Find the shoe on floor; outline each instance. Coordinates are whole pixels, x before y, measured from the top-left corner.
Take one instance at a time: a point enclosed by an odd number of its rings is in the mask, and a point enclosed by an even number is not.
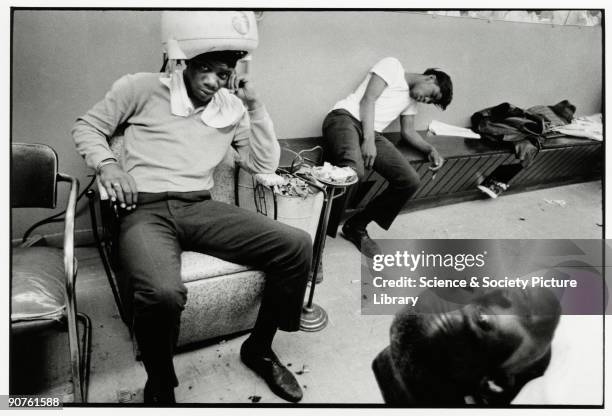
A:
[[[496,198],[510,187],[505,183],[488,179],[490,180],[486,180],[481,184],[477,186],[479,190],[484,193],[491,198]]]
[[[271,390],[278,396],[290,402],[299,402],[303,396],[302,390],[294,375],[284,366],[280,362],[278,358],[272,350],[262,353],[251,347],[248,340],[241,345],[240,356],[243,363],[266,381]]]
[[[371,239],[365,228],[359,228],[354,226],[348,221],[343,224],[342,231],[343,236],[357,247],[363,255],[369,258],[375,257],[374,255],[383,253],[379,245]]]

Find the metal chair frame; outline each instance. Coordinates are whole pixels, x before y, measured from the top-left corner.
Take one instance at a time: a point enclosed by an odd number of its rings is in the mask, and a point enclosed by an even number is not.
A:
[[[78,312],[75,287],[77,274],[77,265],[74,253],[74,223],[79,183],[76,178],[56,171],[55,179],[53,183],[55,197],[57,182],[70,182],[70,190],[65,215],[63,247],[63,256],[65,284],[65,299],[66,309],[64,314],[68,331],[72,379],[75,402],[87,402],[91,347],[91,321],[86,314]],[[22,330],[33,330],[38,327],[37,323],[46,327],[48,323],[48,318],[39,320],[11,323],[12,332]],[[57,166],[57,155],[51,147],[38,144],[12,143],[12,150],[16,147],[38,149],[51,150],[55,159],[55,166]],[[83,351],[80,346],[77,320],[81,322],[84,328],[83,341]],[[12,206],[16,208],[20,208],[19,204]],[[44,203],[41,207],[49,208]]]

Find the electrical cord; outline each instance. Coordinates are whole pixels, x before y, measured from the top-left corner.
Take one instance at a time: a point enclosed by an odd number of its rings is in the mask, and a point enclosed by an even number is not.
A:
[[[298,152],[293,151],[287,144],[280,149],[285,150],[295,155],[294,159],[293,159],[291,164],[290,171],[292,174],[296,170],[295,167],[296,161],[300,164],[297,166],[298,170],[300,166],[302,166],[305,161],[309,162],[313,165],[317,165],[317,161],[306,157],[302,156],[302,153],[308,152],[312,152],[316,150],[323,151],[323,147],[318,145],[308,149],[304,149]]]

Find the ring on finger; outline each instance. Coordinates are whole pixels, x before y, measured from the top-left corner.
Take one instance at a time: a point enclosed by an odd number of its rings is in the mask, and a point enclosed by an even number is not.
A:
[[[111,186],[116,187],[121,187],[121,184],[117,182],[115,182],[111,184],[113,185]]]

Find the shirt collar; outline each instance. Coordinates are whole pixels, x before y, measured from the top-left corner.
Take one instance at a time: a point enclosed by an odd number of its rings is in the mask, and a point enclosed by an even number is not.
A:
[[[197,112],[202,112],[201,118],[204,123],[212,127],[221,128],[234,124],[241,118],[246,110],[242,102],[239,98],[232,94],[225,88],[218,90],[209,103],[204,107],[195,108],[187,93],[187,89],[184,82],[183,74],[183,70],[175,70],[170,75],[162,74],[159,79],[162,84],[169,88],[170,92],[170,102],[172,114],[181,117],[188,117]]]

